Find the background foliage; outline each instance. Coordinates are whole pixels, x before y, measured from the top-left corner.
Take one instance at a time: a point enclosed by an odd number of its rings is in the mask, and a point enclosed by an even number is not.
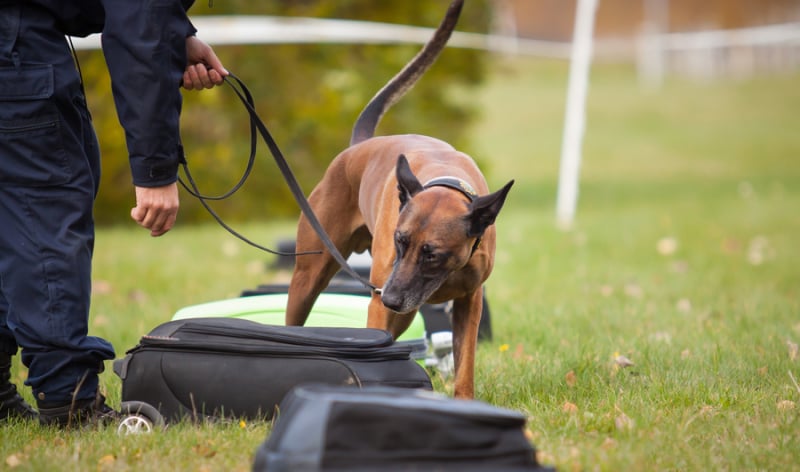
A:
[[[307,194],[332,158],[348,144],[352,125],[364,105],[420,48],[416,45],[290,45],[222,46],[214,48],[226,67],[246,83],[254,95],[260,113]],[[470,92],[484,80],[484,55],[475,51],[448,49],[409,95],[388,112],[377,132],[381,134],[410,132],[435,135],[470,153],[465,133],[477,114]],[[249,144],[247,115],[228,86],[201,92],[186,92],[181,131],[191,171],[204,193],[219,194],[234,184],[245,167]],[[103,157],[103,176],[96,211],[98,225],[127,221],[133,194],[123,133],[116,118],[105,61],[100,51],[81,51],[79,57]],[[446,2],[376,2],[369,0],[248,2],[243,0],[217,1],[211,5],[199,1],[190,11],[190,15],[270,15],[367,20],[436,27],[445,13]],[[233,199],[213,205],[227,219],[263,219],[296,214],[298,210],[266,147],[261,143],[256,168],[246,186]],[[472,1],[463,12],[457,29],[464,31],[485,31],[489,17],[486,1]],[[180,222],[208,221],[209,217],[198,203],[183,192]]]

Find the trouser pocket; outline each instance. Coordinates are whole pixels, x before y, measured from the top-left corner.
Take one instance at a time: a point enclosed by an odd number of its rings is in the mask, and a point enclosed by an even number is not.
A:
[[[18,67],[0,67],[0,170],[0,184],[10,184],[28,186],[45,186],[66,184],[71,176],[71,170],[63,142],[60,115],[54,100],[54,74],[52,65],[25,65]]]

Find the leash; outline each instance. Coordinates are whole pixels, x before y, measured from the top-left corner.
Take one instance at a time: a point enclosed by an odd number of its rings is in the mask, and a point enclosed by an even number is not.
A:
[[[247,166],[239,182],[227,192],[219,196],[208,196],[201,194],[189,171],[187,161],[182,158],[181,163],[190,185],[179,179],[180,183],[190,194],[198,199],[204,207],[219,224],[231,234],[249,245],[273,254],[279,255],[298,256],[316,254],[321,254],[320,250],[297,253],[285,253],[269,249],[250,240],[234,230],[219,217],[208,204],[207,200],[222,200],[229,197],[241,188],[252,170],[255,159],[258,133],[267,145],[293,196],[307,220],[330,253],[345,272],[375,293],[380,294],[382,290],[375,286],[352,269],[332,241],[314,213],[280,149],[256,111],[252,95],[241,79],[231,73],[223,79],[232,89],[246,109],[250,119],[250,144],[251,148]]]

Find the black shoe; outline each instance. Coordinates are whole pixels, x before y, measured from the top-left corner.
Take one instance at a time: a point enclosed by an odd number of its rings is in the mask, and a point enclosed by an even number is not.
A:
[[[43,402],[39,404],[39,420],[41,425],[51,425],[63,428],[68,428],[84,426],[98,426],[111,423],[120,420],[121,414],[107,405],[103,395],[98,395],[96,399],[82,400],[72,402],[68,404],[57,405],[53,405]]]
[[[11,367],[10,356],[6,354],[0,354],[0,423],[12,418],[29,419],[34,419],[37,415],[36,411],[19,395],[15,385],[10,382],[10,369]]]
[[[1,423],[13,418],[22,419],[35,419],[37,415],[36,411],[17,393],[16,388],[13,384],[8,384],[0,394],[0,423]]]

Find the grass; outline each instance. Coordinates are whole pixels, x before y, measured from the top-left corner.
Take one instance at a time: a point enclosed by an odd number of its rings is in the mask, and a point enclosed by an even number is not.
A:
[[[498,221],[499,240],[496,269],[487,286],[495,341],[478,346],[477,398],[525,413],[541,461],[568,470],[800,470],[800,386],[800,363],[796,346],[800,341],[800,114],[798,76],[705,84],[669,81],[661,91],[641,91],[630,66],[596,64],[590,93],[578,217],[571,231],[556,229],[554,213],[567,70],[565,64],[546,61],[497,61],[495,78],[479,96],[486,114],[475,130],[475,155],[485,163],[493,189],[512,178],[517,182]],[[287,276],[268,269],[271,258],[238,242],[213,225],[177,228],[166,237],[152,240],[138,228],[101,229],[98,235],[91,334],[109,338],[121,356],[140,336],[184,306],[237,295],[242,289]],[[158,435],[119,438],[110,430],[63,433],[19,423],[0,429],[0,467],[29,470],[249,470],[255,449],[268,436],[268,423],[199,425],[179,424]],[[244,224],[240,230],[266,245],[293,234],[292,221]],[[120,396],[119,379],[108,369],[101,381],[113,404]],[[17,364],[14,375],[21,385],[25,370]],[[437,379],[437,389],[448,393],[450,385]],[[619,355],[634,363],[621,368]]]

